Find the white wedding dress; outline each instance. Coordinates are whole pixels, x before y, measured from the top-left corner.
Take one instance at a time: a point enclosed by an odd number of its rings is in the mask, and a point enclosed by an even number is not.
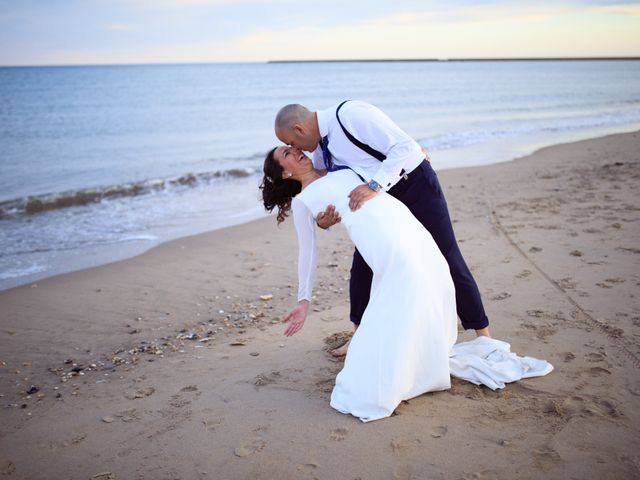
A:
[[[405,205],[387,193],[381,192],[353,213],[348,206],[348,194],[362,182],[353,171],[345,169],[330,173],[310,184],[292,200],[292,210],[299,242],[299,286],[298,299],[310,299],[316,265],[315,246],[315,216],[330,204],[335,205],[352,240],[374,273],[370,300],[359,327],[353,336],[342,371],[338,374],[331,398],[331,406],[340,412],[355,415],[365,422],[390,416],[401,401],[432,391],[450,389],[449,357],[457,337],[457,321],[454,287],[447,263],[430,234],[415,218]]]

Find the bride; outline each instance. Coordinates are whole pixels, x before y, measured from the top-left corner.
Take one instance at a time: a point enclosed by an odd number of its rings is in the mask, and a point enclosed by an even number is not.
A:
[[[270,212],[277,207],[277,222],[282,223],[291,211],[294,220],[299,246],[298,269],[298,304],[284,319],[290,323],[284,334],[294,335],[304,324],[312,294],[316,265],[315,238],[315,218],[329,204],[334,204],[351,239],[373,272],[371,296],[360,326],[354,333],[343,368],[337,376],[330,403],[335,410],[353,415],[366,422],[390,416],[401,401],[432,391],[450,389],[449,355],[457,337],[457,319],[454,287],[447,263],[430,234],[415,218],[404,204],[385,192],[380,192],[355,212],[350,210],[348,194],[363,181],[349,168],[328,173],[314,168],[310,159],[297,149],[286,146],[279,146],[270,151],[264,162],[264,177],[261,186],[264,207]]]

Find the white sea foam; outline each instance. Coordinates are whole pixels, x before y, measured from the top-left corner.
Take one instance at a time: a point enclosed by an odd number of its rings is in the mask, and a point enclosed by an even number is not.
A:
[[[31,264],[31,265],[23,267],[4,269],[0,271],[0,280],[5,280],[29,276],[47,271],[48,267],[46,265],[38,264]]]

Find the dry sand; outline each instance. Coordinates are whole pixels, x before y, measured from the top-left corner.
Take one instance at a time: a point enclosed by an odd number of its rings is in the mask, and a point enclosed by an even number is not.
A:
[[[480,285],[494,337],[510,342],[517,353],[547,359],[556,366],[550,375],[518,382],[496,392],[454,379],[452,390],[424,395],[402,404],[391,418],[366,424],[329,408],[330,391],[341,364],[324,351],[336,334],[349,329],[347,291],[351,246],[341,227],[321,233],[317,299],[304,329],[292,338],[285,338],[278,317],[294,305],[296,240],[290,221],[278,229],[274,218],[170,242],[130,260],[56,277],[0,293],[0,393],[2,397],[0,444],[0,476],[15,479],[306,479],[538,479],[616,479],[640,477],[640,346],[640,301],[640,229],[639,222],[640,132],[545,148],[528,157],[494,166],[447,171],[440,174],[462,249]],[[471,339],[475,334],[465,331],[459,340]]]

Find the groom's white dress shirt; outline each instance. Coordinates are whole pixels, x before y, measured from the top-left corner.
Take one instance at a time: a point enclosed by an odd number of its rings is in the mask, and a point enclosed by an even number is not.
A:
[[[317,111],[318,126],[322,137],[328,136],[329,142],[328,148],[336,165],[348,166],[367,181],[374,180],[386,190],[394,186],[402,178],[400,172],[409,173],[423,161],[424,155],[418,143],[397,126],[388,116],[375,106],[361,101],[353,100],[345,103],[338,114],[343,125],[355,138],[387,156],[383,162],[371,156],[355,145],[347,138],[336,118],[337,105],[327,109]],[[321,145],[313,153],[313,163],[315,168],[321,169],[325,168]]]

